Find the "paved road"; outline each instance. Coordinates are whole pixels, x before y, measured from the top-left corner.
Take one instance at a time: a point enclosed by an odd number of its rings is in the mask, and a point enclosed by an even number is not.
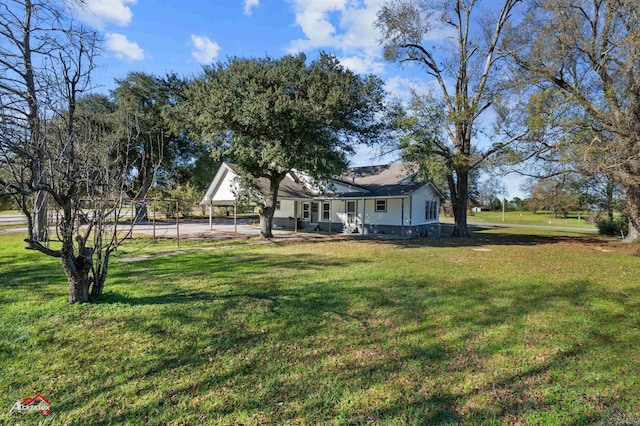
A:
[[[239,218],[235,226],[233,219],[216,219],[210,228],[208,220],[187,220],[179,223],[179,228],[180,238],[227,239],[236,238],[239,236],[257,236],[261,233],[258,224],[253,224],[257,219],[249,219]],[[134,233],[140,234],[153,235],[157,237],[172,238],[176,238],[177,225],[173,221],[168,223],[156,222],[154,231],[153,223],[137,225],[134,228]],[[272,232],[275,237],[284,237],[305,236],[309,238],[315,237],[320,238],[326,234],[306,233],[302,231],[295,232],[291,230],[273,228]]]
[[[211,230],[207,221],[195,221],[191,220],[180,223],[180,234],[181,238],[190,237],[209,237],[213,234],[223,234],[228,236],[236,232],[236,227],[234,226],[233,219],[224,219],[220,220],[214,220]],[[535,225],[495,223],[470,222],[469,227],[504,227],[517,228],[540,229],[595,233],[599,231],[595,228],[588,228]],[[176,238],[176,226],[175,222],[156,222],[155,227],[155,233],[156,237],[163,237]],[[259,227],[249,224],[256,219],[238,219],[237,226],[237,233],[245,235],[259,235]],[[0,214],[0,225],[21,224],[25,224],[26,220],[23,215],[9,214]],[[134,229],[135,233],[150,235],[154,235],[154,228],[152,223],[136,225]],[[272,233],[277,234],[291,233],[289,231],[274,229]],[[16,232],[27,231],[20,228],[17,228],[10,230]],[[453,224],[449,222],[441,222],[444,224]]]
[[[0,214],[0,225],[26,224],[26,219],[23,215],[15,214]]]

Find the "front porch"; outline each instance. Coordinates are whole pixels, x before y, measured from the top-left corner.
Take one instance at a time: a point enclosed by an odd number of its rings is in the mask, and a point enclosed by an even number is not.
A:
[[[366,235],[385,235],[403,238],[413,238],[423,236],[430,238],[440,238],[440,225],[437,219],[429,222],[417,223],[412,219],[411,197],[398,197],[396,198],[324,199],[311,200],[307,199],[289,200],[284,199],[279,201],[274,217],[274,225],[281,229],[312,231],[319,231],[329,233],[342,233]]]

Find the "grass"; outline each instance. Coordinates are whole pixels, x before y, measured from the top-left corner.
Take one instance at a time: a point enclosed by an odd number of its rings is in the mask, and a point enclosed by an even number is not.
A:
[[[444,239],[436,243],[364,240],[258,246],[236,245],[129,263],[119,261],[138,254],[174,250],[175,243],[135,240],[117,254],[102,303],[67,306],[65,283],[56,260],[23,249],[18,234],[0,236],[0,425],[44,420],[51,424],[365,424],[601,424],[615,417],[634,422],[640,415],[640,353],[640,259],[632,255],[637,248],[611,240],[548,232],[531,235],[522,230],[478,230],[473,240],[460,242]],[[8,412],[15,401],[40,393],[51,402],[52,417]]]
[[[1,225],[0,226],[0,230],[7,229],[25,228],[27,226],[24,224],[3,224]]]
[[[503,223],[502,218],[502,211],[488,211],[486,212],[479,212],[469,213],[468,218],[468,223],[485,223],[500,224],[504,223],[508,224],[541,226],[581,228],[588,229],[595,229],[595,225],[586,223],[584,214],[579,215],[576,213],[570,215],[565,219],[560,216],[556,218],[550,213],[541,211],[537,213],[522,211],[505,212],[505,219]],[[440,215],[443,222],[453,222],[453,217]]]

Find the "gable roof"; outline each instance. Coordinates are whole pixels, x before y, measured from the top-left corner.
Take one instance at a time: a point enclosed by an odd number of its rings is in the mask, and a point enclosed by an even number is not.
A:
[[[293,172],[289,172],[280,184],[278,192],[278,198],[282,197],[287,198],[307,198],[313,195],[310,191],[298,177]],[[270,190],[270,181],[266,178],[259,178],[256,183],[259,191],[265,195]],[[236,164],[232,163],[226,163],[237,175],[238,173],[238,169]]]
[[[235,197],[232,193],[232,188],[220,188],[230,172],[232,178],[238,175],[238,168],[236,164],[227,162],[223,162],[217,172],[203,198],[199,204],[205,205],[210,204],[227,205],[235,203]],[[279,188],[278,195],[279,198],[308,198],[312,195],[303,182],[292,173],[288,173],[281,183]],[[264,194],[268,192],[269,188],[269,181],[265,178],[261,178],[257,180],[258,190]],[[216,197],[220,193],[224,193],[223,197]]]
[[[426,185],[430,186],[441,198],[441,192],[430,182],[421,182],[416,180],[418,166],[414,163],[394,163],[390,164],[348,168],[342,175],[332,178],[327,187],[313,188],[315,182],[303,172],[293,171],[288,173],[280,185],[278,193],[278,198],[308,199],[325,196],[333,198],[350,198],[407,196]],[[227,174],[231,172],[234,176],[238,174],[238,166],[232,163],[223,162],[200,204],[208,204],[213,201],[214,204],[233,203],[234,199],[224,200],[214,198]],[[265,177],[257,180],[258,189],[265,195],[269,190],[269,181]]]
[[[351,183],[358,186],[383,185],[397,184],[401,182],[413,180],[418,171],[418,166],[414,163],[394,163],[385,165],[377,165],[349,168],[340,176],[335,179],[347,183]]]
[[[416,163],[393,163],[385,165],[377,165],[349,168],[340,176],[333,179],[336,182],[352,186],[362,190],[359,195],[357,192],[350,192],[342,193],[341,196],[350,197],[365,196],[374,197],[389,196],[408,195],[429,182],[420,182],[415,179],[418,171],[418,167]]]

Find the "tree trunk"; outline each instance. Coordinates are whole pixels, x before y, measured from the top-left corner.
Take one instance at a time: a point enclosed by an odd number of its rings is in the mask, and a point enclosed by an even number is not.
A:
[[[77,257],[74,252],[73,233],[73,228],[74,218],[71,212],[70,204],[68,202],[64,207],[64,221],[62,227],[62,232],[63,244],[60,252],[62,265],[63,269],[68,281],[68,295],[70,304],[81,303],[85,303],[89,301],[90,274],[92,269],[93,248],[85,246],[86,241],[80,236],[75,236],[78,243],[78,252]]]
[[[626,211],[629,218],[629,230],[624,242],[636,242],[640,241],[640,184],[627,183],[625,186],[626,194]]]
[[[48,241],[47,228],[47,193],[44,191],[36,191],[34,199],[33,226],[33,240],[39,242],[44,242]]]
[[[108,250],[102,262],[98,261],[95,263],[100,263],[95,274],[93,284],[91,288],[90,298],[94,301],[98,300],[102,297],[104,286],[108,272],[109,261],[111,252]]]
[[[607,214],[608,221],[612,223],[614,220],[614,200],[615,180],[613,175],[607,175],[606,180],[606,197],[605,206]]]
[[[262,238],[273,238],[272,229],[274,212],[277,201],[277,195],[281,181],[282,181],[287,174],[283,174],[270,178],[270,187],[269,192],[265,197],[265,205],[259,210],[260,224],[260,233]]]
[[[451,194],[453,212],[454,214],[454,228],[451,236],[455,238],[470,238],[470,234],[468,230],[467,219],[468,195],[468,181],[469,171],[464,169],[456,171],[455,190],[455,194]]]
[[[135,205],[135,214],[134,223],[139,223],[148,221],[148,207],[146,202],[136,202]]]
[[[259,210],[260,224],[260,234],[262,238],[273,238],[272,231],[273,217],[274,209],[266,206]]]
[[[30,0],[26,0],[24,4],[25,16],[23,26],[24,30],[21,48],[25,71],[23,76],[26,87],[26,98],[28,106],[27,113],[27,120],[29,128],[29,143],[36,153],[31,165],[32,183],[35,187],[40,187],[45,184],[45,162],[46,154],[44,146],[44,138],[42,131],[39,114],[38,96],[35,73],[32,58],[33,51],[31,47],[32,33],[36,29],[31,25],[34,11],[38,6],[34,6]],[[35,242],[42,242],[47,241],[47,193],[41,189],[35,192],[33,211],[33,232],[30,238]]]
[[[70,304],[81,303],[85,303],[89,301],[89,284],[90,260],[88,263],[85,256],[74,256],[72,248],[71,250],[63,249],[61,258],[64,271],[68,281],[68,295]]]

